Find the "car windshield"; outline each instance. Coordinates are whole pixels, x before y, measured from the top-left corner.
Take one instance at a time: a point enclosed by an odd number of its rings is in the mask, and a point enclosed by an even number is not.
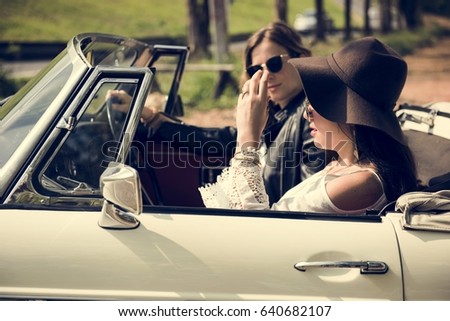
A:
[[[46,67],[42,70],[13,96],[6,100],[0,107],[0,160],[0,169],[4,167],[6,163],[18,149],[20,145],[31,132],[35,126],[39,126],[39,121],[45,118],[45,113],[51,104],[58,102],[58,97],[65,99],[61,89],[68,83],[73,71],[73,62],[66,48]],[[137,61],[138,51],[135,47],[138,43],[127,43],[127,40],[119,41],[112,41],[108,38],[99,36],[96,40],[89,38],[81,40],[80,46],[85,58],[91,65],[126,66],[145,64],[148,60],[148,56],[145,62]]]
[[[6,101],[0,108],[0,151],[0,168],[3,167],[34,127],[38,125],[41,118],[45,115],[45,111],[56,98],[72,73],[72,65],[65,51],[59,55],[45,68],[13,96]]]
[[[81,34],[76,39],[76,44],[82,52],[82,53],[89,64],[93,66],[119,66],[123,67],[136,66],[147,66],[150,58],[149,51],[149,47],[144,43],[131,39],[116,37],[101,34],[89,35],[85,35]]]

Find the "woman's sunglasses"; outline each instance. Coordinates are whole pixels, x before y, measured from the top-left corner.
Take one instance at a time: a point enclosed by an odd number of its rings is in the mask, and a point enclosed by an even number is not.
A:
[[[257,65],[253,65],[247,68],[246,70],[250,78],[259,70],[262,70],[265,66],[270,72],[275,73],[279,72],[282,68],[283,66],[283,62],[282,58],[288,56],[288,54],[280,54],[282,55],[274,56],[272,57],[267,60],[265,64]]]

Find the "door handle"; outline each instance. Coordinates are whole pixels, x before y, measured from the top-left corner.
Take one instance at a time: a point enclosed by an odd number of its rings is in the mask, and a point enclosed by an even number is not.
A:
[[[302,272],[306,272],[306,269],[313,268],[359,268],[361,274],[385,274],[388,270],[388,266],[386,263],[377,261],[319,261],[315,262],[299,262],[294,265],[295,269],[296,269]]]

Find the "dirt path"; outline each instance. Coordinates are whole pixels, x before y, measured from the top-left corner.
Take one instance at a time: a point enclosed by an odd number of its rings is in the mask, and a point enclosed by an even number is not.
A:
[[[425,104],[440,101],[450,101],[450,37],[441,38],[436,46],[418,49],[414,54],[404,57],[408,64],[408,77],[400,98],[399,103]],[[217,110],[215,109],[207,112],[194,112],[184,119],[187,123],[210,127],[215,126],[221,126],[234,125],[234,116],[235,114],[233,109],[225,110]],[[426,23],[431,23],[435,22],[443,24],[450,29],[450,20],[446,20],[441,18],[431,17],[431,20],[427,20]]]
[[[450,101],[450,37],[446,38],[442,38],[436,46],[418,50],[414,55],[404,57],[408,64],[409,71],[406,83],[400,98],[400,102],[406,102],[420,104],[425,104],[430,102],[443,101]]]
[[[450,37],[442,37],[437,44],[432,47],[423,48],[418,50],[412,55],[404,57],[408,64],[408,75],[406,83],[401,95],[399,102],[406,102],[418,104],[426,104],[431,102],[444,101],[450,101]],[[434,16],[427,16],[424,23],[431,24],[436,23],[450,30],[450,19]]]

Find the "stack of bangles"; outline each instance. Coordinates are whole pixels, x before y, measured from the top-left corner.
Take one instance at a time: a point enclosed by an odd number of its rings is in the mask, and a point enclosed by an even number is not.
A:
[[[240,150],[241,151],[236,152],[233,159],[236,160],[245,161],[245,163],[250,163],[254,165],[260,165],[260,157],[259,150],[256,148],[252,147],[248,147]]]

